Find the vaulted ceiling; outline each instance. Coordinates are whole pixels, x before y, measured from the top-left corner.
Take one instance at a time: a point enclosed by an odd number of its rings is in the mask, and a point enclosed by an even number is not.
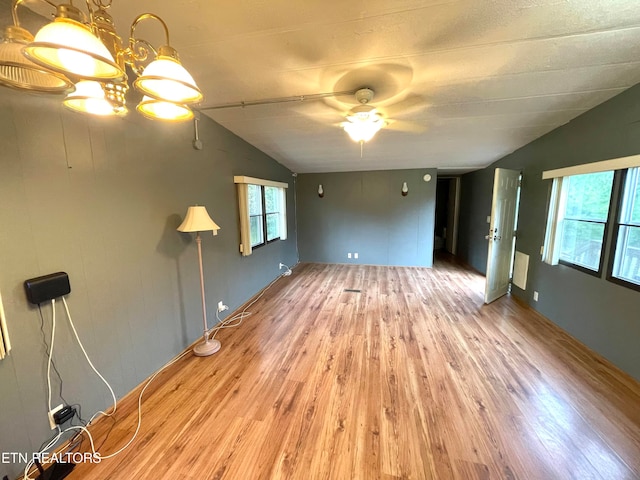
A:
[[[640,4],[635,0],[270,0],[207,1],[203,0],[114,1],[111,10],[120,34],[126,36],[131,21],[139,13],[150,11],[162,16],[170,26],[171,42],[205,94],[202,112],[297,173],[310,172],[435,167],[451,172],[482,168],[612,97],[640,81]],[[390,123],[365,146],[361,159],[359,145],[351,141],[339,125],[356,102],[352,95],[240,108],[208,109],[229,103],[371,88],[377,93],[373,102]],[[162,31],[150,21],[137,31],[154,45],[162,41]]]

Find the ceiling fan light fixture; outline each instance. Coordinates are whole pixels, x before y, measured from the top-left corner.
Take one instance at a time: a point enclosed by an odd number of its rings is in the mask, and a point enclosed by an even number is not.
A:
[[[347,121],[341,123],[342,128],[345,130],[352,140],[361,144],[370,141],[380,129],[386,126],[386,122],[374,107],[367,105],[373,99],[374,91],[368,88],[358,89],[355,96],[360,105],[351,110],[351,114],[347,116]]]
[[[370,141],[377,132],[386,125],[386,123],[383,118],[379,115],[375,109],[365,107],[367,110],[354,111],[353,114],[348,116],[347,121],[342,123],[341,125],[354,142],[365,142]]]

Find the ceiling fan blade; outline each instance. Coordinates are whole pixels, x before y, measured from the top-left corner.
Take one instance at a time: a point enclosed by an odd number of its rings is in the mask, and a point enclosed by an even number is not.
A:
[[[398,117],[410,114],[414,114],[427,109],[431,105],[422,95],[409,94],[403,99],[397,102],[385,102],[379,105],[380,110],[384,112],[384,114],[391,118]]]
[[[428,130],[428,125],[415,122],[400,120],[387,120],[387,124],[384,128],[389,130],[402,132],[413,133],[423,133]]]

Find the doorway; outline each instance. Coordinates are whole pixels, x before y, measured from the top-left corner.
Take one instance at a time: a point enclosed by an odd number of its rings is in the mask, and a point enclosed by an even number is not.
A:
[[[460,184],[460,177],[441,177],[437,179],[436,194],[435,220],[434,235],[434,250],[437,252],[442,250],[455,255],[457,251],[459,208]]]

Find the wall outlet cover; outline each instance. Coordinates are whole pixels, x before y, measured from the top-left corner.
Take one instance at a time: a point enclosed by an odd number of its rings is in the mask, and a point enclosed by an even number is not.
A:
[[[49,422],[51,430],[57,429],[56,428],[56,423],[54,418],[54,414],[64,408],[64,404],[60,404],[52,409],[48,414]]]

